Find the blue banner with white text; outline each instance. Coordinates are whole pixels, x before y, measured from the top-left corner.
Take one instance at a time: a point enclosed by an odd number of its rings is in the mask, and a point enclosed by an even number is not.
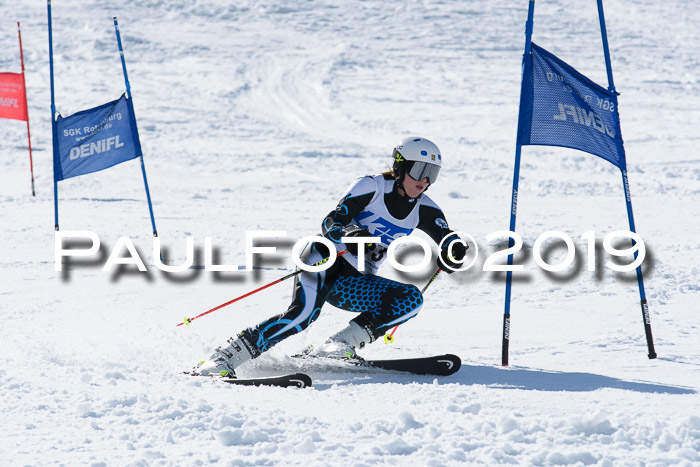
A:
[[[102,170],[141,156],[141,150],[130,100],[124,94],[121,98],[95,108],[81,111],[65,118],[59,116],[56,123],[57,144],[54,148],[54,180],[58,181]]]
[[[624,171],[626,165],[620,129],[616,94],[600,86],[546,50],[532,43],[532,54],[525,58],[521,96],[519,123],[518,143],[522,145],[545,145],[566,147],[581,150],[603,158]]]

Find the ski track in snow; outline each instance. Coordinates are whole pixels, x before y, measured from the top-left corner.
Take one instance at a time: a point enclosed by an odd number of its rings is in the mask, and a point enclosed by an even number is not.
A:
[[[155,270],[143,183],[135,161],[59,184],[61,230],[96,231],[102,240],[101,257],[74,262],[62,273],[54,272],[52,162],[46,4],[42,1],[0,2],[0,72],[20,72],[15,21],[21,20],[37,195],[31,198],[24,122],[2,120],[0,144],[0,308],[3,320],[0,375],[0,465],[295,465],[416,465],[509,464],[544,465],[700,465],[699,241],[700,163],[698,156],[700,113],[700,13],[685,1],[611,0],[605,6],[637,230],[649,249],[644,276],[658,358],[647,360],[635,275],[612,274],[599,255],[596,273],[586,271],[584,231],[596,231],[596,239],[628,226],[619,171],[599,158],[571,150],[531,146],[523,149],[517,227],[526,244],[521,257],[528,271],[513,286],[510,368],[499,367],[504,286],[502,276],[479,271],[492,247],[484,236],[508,226],[524,26],[528,2],[368,1],[147,1],[143,2],[53,1],[56,103],[63,116],[119,97],[124,87],[111,17],[119,20],[159,234],[175,263],[185,261],[184,237],[193,236],[201,257],[204,236],[212,236],[222,264],[244,263],[244,235],[247,230],[287,230],[289,239],[278,243],[281,255],[262,259],[255,274],[194,271],[175,275]],[[422,313],[397,331],[395,345],[374,344],[365,350],[366,358],[455,353],[465,362],[457,375],[439,378],[311,364],[287,357],[339,330],[352,315],[328,306],[311,329],[291,338],[239,371],[243,377],[307,370],[315,386],[302,390],[230,386],[180,375],[238,331],[287,308],[291,285],[286,282],[181,328],[175,324],[287,273],[292,240],[318,232],[321,221],[354,177],[385,170],[393,144],[409,133],[434,139],[445,156],[445,170],[429,194],[442,206],[452,227],[475,236],[483,252],[472,271],[440,277],[428,291]],[[604,86],[606,81],[595,2],[537,1],[534,40]],[[577,268],[555,276],[538,271],[531,254],[536,236],[551,228],[568,233],[577,244]],[[148,274],[125,269],[102,273],[101,266],[120,236],[130,236],[149,268]],[[385,275],[423,285],[431,273],[401,276],[386,268]]]

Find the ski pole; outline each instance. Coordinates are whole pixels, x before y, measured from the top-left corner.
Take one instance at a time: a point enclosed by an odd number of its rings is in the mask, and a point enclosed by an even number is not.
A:
[[[176,327],[183,325],[189,325],[193,320],[197,319],[233,303],[256,293],[271,286],[304,272],[303,268],[296,271],[247,293],[222,304],[202,313],[191,318],[185,317],[183,322],[179,323]],[[310,265],[313,266],[318,266],[328,261],[332,257],[330,256]],[[347,252],[347,250],[343,250],[337,254],[336,258],[341,256]]]
[[[397,324],[392,330],[390,334],[384,336],[384,339],[385,343],[391,343],[395,342],[393,336],[400,324]],[[421,295],[422,294],[426,291],[429,286],[435,279],[441,271],[441,270],[438,266],[438,268],[431,278],[423,288],[421,291]]]

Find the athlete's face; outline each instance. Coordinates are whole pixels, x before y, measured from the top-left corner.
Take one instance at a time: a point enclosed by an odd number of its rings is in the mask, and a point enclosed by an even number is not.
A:
[[[403,187],[407,195],[412,198],[416,198],[426,190],[429,185],[427,177],[421,180],[415,180],[406,173],[402,182]]]

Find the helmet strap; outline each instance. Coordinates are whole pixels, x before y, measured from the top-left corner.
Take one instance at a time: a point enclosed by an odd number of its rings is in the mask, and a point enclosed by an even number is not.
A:
[[[404,166],[405,165],[401,164],[398,170],[395,174],[396,186],[405,192],[403,185],[403,180],[405,172]]]

